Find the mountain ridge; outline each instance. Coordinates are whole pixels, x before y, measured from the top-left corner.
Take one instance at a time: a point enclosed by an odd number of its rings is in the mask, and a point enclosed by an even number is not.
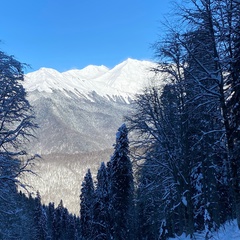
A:
[[[102,97],[112,100],[116,99],[116,96],[120,96],[125,101],[129,104],[129,98],[133,98],[134,95],[139,92],[150,79],[155,75],[151,71],[148,71],[156,65],[152,62],[148,61],[142,61],[129,58],[121,63],[110,69],[103,65],[99,66],[89,65],[82,69],[74,69],[61,73],[54,69],[50,68],[41,68],[34,72],[26,74],[24,86],[28,92],[32,92],[36,90],[40,92],[46,92],[51,93],[55,90],[70,92],[72,92],[78,95],[84,96],[89,99],[89,97],[93,92]]]

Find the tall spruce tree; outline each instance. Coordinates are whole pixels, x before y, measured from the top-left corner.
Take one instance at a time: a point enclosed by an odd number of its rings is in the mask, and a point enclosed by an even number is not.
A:
[[[134,196],[134,190],[133,175],[132,164],[129,155],[129,149],[128,132],[127,128],[124,123],[118,130],[116,137],[115,151],[110,161],[109,167],[110,175],[110,210],[112,226],[111,227],[111,235],[112,239],[119,240],[130,240],[134,239],[134,204],[133,200]]]
[[[110,237],[109,227],[110,227],[109,205],[109,182],[108,173],[105,165],[104,162],[102,162],[97,174],[97,184],[94,196],[94,231],[94,239],[99,240],[109,239]]]
[[[197,230],[206,230],[206,234],[220,225],[218,205],[219,201],[219,195],[217,187],[217,173],[225,158],[219,157],[220,145],[219,139],[221,138],[223,125],[221,119],[220,101],[213,93],[218,92],[218,85],[212,76],[217,71],[214,60],[214,43],[212,40],[210,29],[205,27],[210,25],[207,13],[202,13],[202,25],[198,29],[192,32],[187,32],[182,41],[183,46],[186,48],[187,52],[186,58],[187,66],[184,70],[186,86],[186,111],[188,127],[188,143],[191,148],[189,152],[189,156],[192,168],[191,171],[191,177],[192,197],[194,205],[193,212]]]
[[[37,240],[44,240],[48,239],[48,235],[47,220],[47,216],[46,212],[41,203],[41,197],[39,192],[37,192],[37,196],[35,200],[34,220],[35,223],[36,235],[33,237]]]
[[[62,200],[61,200],[56,209],[55,209],[53,222],[52,239],[57,240],[57,239],[61,239],[61,230],[62,218],[62,214],[63,204]]]
[[[84,178],[82,185],[80,197],[80,222],[81,234],[83,237],[83,239],[91,239],[94,235],[93,208],[94,210],[94,187],[91,172],[89,168]]]

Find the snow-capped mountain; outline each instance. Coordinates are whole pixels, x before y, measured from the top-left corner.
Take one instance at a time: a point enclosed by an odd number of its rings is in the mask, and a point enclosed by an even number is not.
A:
[[[24,85],[28,93],[28,97],[30,102],[35,108],[36,115],[40,128],[37,132],[38,141],[34,141],[30,147],[31,151],[37,152],[41,154],[58,153],[71,153],[96,151],[111,148],[115,140],[115,134],[119,126],[122,124],[124,116],[128,115],[132,108],[131,104],[135,94],[140,92],[143,87],[147,86],[154,76],[150,69],[155,65],[151,62],[128,59],[111,69],[104,66],[95,66],[91,65],[81,70],[71,70],[61,73],[53,69],[46,68],[42,68],[26,75]]]
[[[104,66],[96,66],[90,65],[81,70],[74,69],[61,73],[53,69],[47,68],[42,68],[37,71],[27,74],[24,85],[28,92],[34,91],[51,93],[56,90],[64,91],[67,96],[70,92],[81,97],[84,97],[90,100],[94,101],[91,95],[94,93],[107,99],[116,100],[120,98],[128,103],[129,103],[129,98],[131,98],[144,87],[153,76],[153,73],[149,70],[155,65],[151,62],[147,61],[140,61],[132,59],[128,59],[111,69]]]

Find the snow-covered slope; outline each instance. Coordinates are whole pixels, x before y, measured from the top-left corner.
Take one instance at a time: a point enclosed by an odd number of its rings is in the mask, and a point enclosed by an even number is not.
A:
[[[140,92],[142,88],[148,85],[154,75],[150,70],[155,64],[148,61],[141,61],[132,59],[128,59],[111,69],[104,66],[96,66],[90,65],[81,70],[75,69],[61,73],[53,69],[47,68],[42,68],[37,71],[27,74],[25,80],[24,85],[28,93],[28,99],[35,109],[37,122],[39,123],[40,128],[37,132],[37,137],[38,141],[35,140],[30,147],[31,150],[41,154],[58,153],[65,153],[88,152],[101,150],[111,148],[114,141],[115,133],[124,120],[123,118],[132,110],[132,104],[135,94]]]
[[[98,66],[92,65],[88,65],[88,66],[80,70],[76,69],[71,70],[64,72],[63,73],[64,76],[68,78],[70,77],[75,78],[81,80],[85,80],[94,79],[98,77],[99,77],[105,73],[109,71],[109,69],[105,66],[104,65]]]
[[[148,85],[149,81],[153,78],[154,74],[150,71],[155,65],[151,62],[147,61],[141,61],[129,58],[125,61],[119,64],[112,69],[107,72],[103,75],[97,78],[96,81],[97,84],[106,84],[110,88],[116,89],[121,92],[127,92],[132,94],[136,94],[137,93],[144,87]]]
[[[191,239],[200,240],[204,240],[208,239],[211,240],[239,240],[240,238],[240,232],[237,225],[237,221],[235,219],[234,221],[230,221],[226,223],[217,231],[210,234],[210,236],[206,237],[206,233],[205,232],[199,233],[195,233],[193,238],[192,238],[189,236],[185,236],[185,234],[184,234],[181,236],[176,236],[176,238],[171,238],[168,240],[193,240]]]
[[[132,59],[128,59],[111,69],[104,66],[96,66],[90,65],[81,70],[71,70],[61,73],[53,69],[47,68],[42,68],[37,71],[27,74],[26,76],[24,85],[28,92],[36,91],[51,93],[56,90],[58,90],[66,93],[71,92],[75,94],[83,96],[88,99],[95,100],[90,97],[93,92],[102,97],[113,100],[119,99],[120,96],[124,101],[129,102],[129,98],[131,98],[145,86],[146,86],[153,76],[153,73],[149,70],[155,65],[151,62],[147,61],[141,61]]]

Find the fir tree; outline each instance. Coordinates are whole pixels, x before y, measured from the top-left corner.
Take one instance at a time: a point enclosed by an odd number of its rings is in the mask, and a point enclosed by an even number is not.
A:
[[[133,176],[132,165],[131,161],[129,157],[129,151],[128,132],[127,128],[124,123],[118,130],[116,137],[115,151],[112,157],[109,165],[110,169],[110,198],[111,196],[110,205],[110,211],[112,223],[111,230],[112,238],[116,240],[131,240],[135,238],[133,233],[134,229],[133,223],[134,215],[134,208],[133,199],[134,193]]]
[[[43,240],[47,239],[48,235],[47,226],[47,216],[45,210],[42,205],[41,203],[41,199],[40,194],[41,193],[37,192],[37,196],[35,200],[34,220],[35,224],[36,234],[35,239],[38,240]]]
[[[62,200],[61,200],[58,206],[55,210],[53,222],[53,227],[52,236],[53,240],[57,240],[61,239],[62,233],[62,226],[63,218],[62,220],[63,214],[63,204]]]
[[[105,165],[103,161],[99,170],[98,169],[97,180],[97,186],[95,191],[94,210],[94,226],[95,234],[94,232],[95,238],[93,239],[100,239],[104,240],[105,239],[109,239],[109,228],[110,222],[109,213],[108,208],[109,210],[109,182],[107,170]]]
[[[89,168],[88,171],[85,176],[82,185],[80,197],[80,221],[81,233],[85,240],[86,239],[91,239],[93,235],[94,229],[93,218],[93,214],[94,194],[94,187],[92,177],[90,170]]]

